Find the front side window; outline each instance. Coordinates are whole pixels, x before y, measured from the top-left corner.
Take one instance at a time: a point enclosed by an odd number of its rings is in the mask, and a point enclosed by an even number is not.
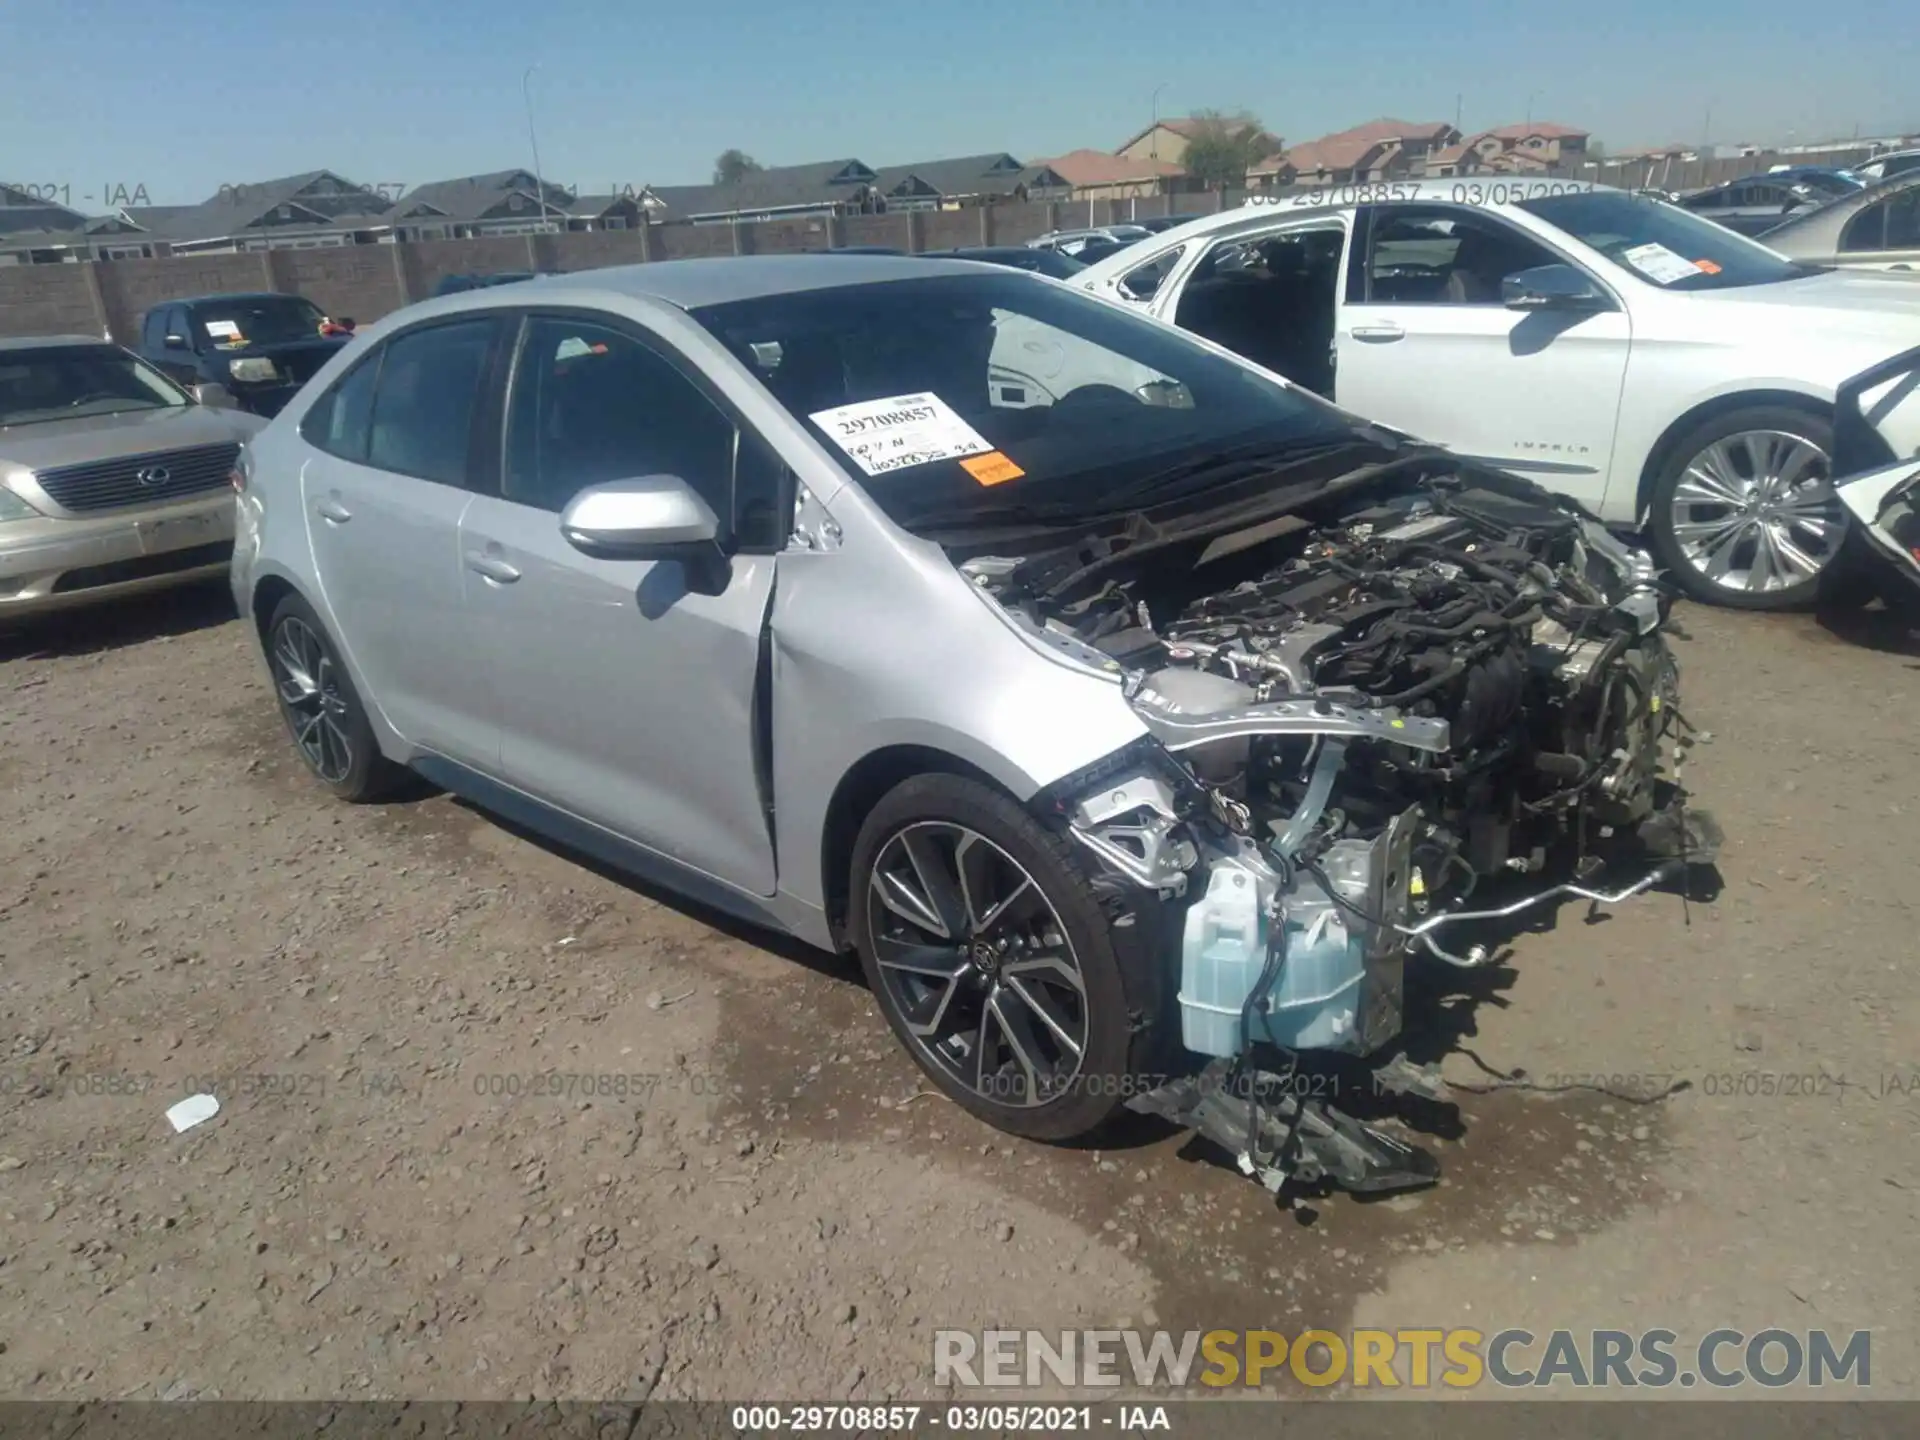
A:
[[[117,345],[64,345],[0,353],[0,426],[17,426],[49,421],[187,406],[188,396],[158,372]]]
[[[1615,266],[1642,281],[1680,292],[1733,288],[1795,280],[1817,273],[1812,267],[1799,265],[1723,226],[1652,197],[1598,190],[1586,193],[1565,194],[1521,201],[1519,207],[1599,252]]]
[[[1563,261],[1544,246],[1497,218],[1455,206],[1388,205],[1377,208],[1371,225],[1366,263],[1367,297],[1371,303],[1466,305],[1502,305],[1502,282],[1509,274]]]
[[[317,337],[325,317],[313,303],[298,296],[273,295],[201,302],[190,307],[192,330],[188,343],[198,350],[262,344],[274,344]]]
[[[506,499],[557,513],[586,486],[659,474],[678,476],[699,493],[720,520],[725,540],[732,514],[736,431],[732,421],[669,360],[623,331],[570,318],[536,317],[528,322],[520,348],[508,410],[504,493]]]
[[[461,487],[468,483],[473,421],[497,323],[490,317],[411,329],[389,340],[376,385],[370,422],[367,463],[379,469]]]
[[[805,290],[696,308],[691,313],[731,351],[900,525],[929,531],[963,523],[967,515],[1013,506],[1069,517],[1085,516],[1164,473],[1248,448],[1274,451],[1343,442],[1355,432],[1341,412],[1265,378],[1166,326],[1085,294],[1009,271]]]

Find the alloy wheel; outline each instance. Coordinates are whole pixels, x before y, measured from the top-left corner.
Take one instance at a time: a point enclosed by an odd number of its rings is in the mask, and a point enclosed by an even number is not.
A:
[[[350,702],[340,687],[340,672],[325,642],[313,629],[297,617],[288,616],[275,629],[270,654],[272,672],[278,695],[288,714],[296,745],[317,776],[326,783],[339,784],[350,773],[355,755],[347,729]]]
[[[957,1084],[998,1105],[1037,1107],[1068,1093],[1088,1048],[1088,1003],[1083,973],[1057,912],[1028,872],[1003,849],[974,830],[943,820],[906,825],[883,844],[872,867],[866,900],[869,935],[885,996],[928,1061]]]
[[[1787,589],[1814,581],[1839,553],[1847,529],[1846,513],[1830,482],[1828,455],[1806,437],[1780,430],[1741,431],[1714,441],[1694,457],[1675,483],[1668,519],[1682,556],[1713,585],[1738,593],[1760,593]]]

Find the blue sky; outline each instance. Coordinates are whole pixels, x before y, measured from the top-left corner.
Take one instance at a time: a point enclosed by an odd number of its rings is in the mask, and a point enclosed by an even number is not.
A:
[[[1711,107],[1713,139],[1797,140],[1920,125],[1920,51],[1907,0],[1810,5],[1801,0],[1616,0],[1603,6],[1395,0],[1265,7],[1242,0],[701,0],[620,5],[604,0],[348,0],[303,4],[217,0],[0,0],[0,180],[69,186],[75,208],[93,209],[110,187],[143,188],[154,204],[198,201],[220,187],[325,167],[367,184],[405,185],[530,162],[521,77],[530,64],[541,158],[548,178],[588,189],[704,181],[717,152],[735,144],[769,165],[854,155],[876,165],[1006,149],[1026,160],[1083,146],[1110,149],[1147,123],[1157,86],[1161,113],[1246,108],[1291,141],[1378,117],[1461,119],[1468,129],[1535,116],[1583,125],[1612,146],[1700,139]]]

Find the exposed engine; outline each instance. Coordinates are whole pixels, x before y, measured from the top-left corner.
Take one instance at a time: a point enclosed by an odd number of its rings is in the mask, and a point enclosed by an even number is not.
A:
[[[1575,891],[1597,871],[1594,843],[1640,826],[1656,853],[1672,855],[1706,833],[1656,806],[1662,741],[1675,717],[1675,668],[1658,630],[1665,610],[1646,560],[1577,512],[1502,477],[1481,484],[1443,474],[1209,539],[1205,550],[1132,541],[1107,553],[976,560],[962,567],[1039,637],[1124,675],[1124,692],[1161,747],[1066,801],[1071,832],[1115,879],[1155,890],[1179,909],[1182,1037],[1189,1049],[1237,1066],[1259,1048],[1373,1055],[1401,1030],[1403,964],[1415,946],[1460,966],[1486,958],[1447,950],[1439,935],[1494,877],[1564,872]],[[1198,1089],[1171,1103],[1190,1124],[1215,1099]],[[1365,1143],[1334,1133],[1321,1158]],[[1405,1171],[1377,1155],[1355,1174]]]

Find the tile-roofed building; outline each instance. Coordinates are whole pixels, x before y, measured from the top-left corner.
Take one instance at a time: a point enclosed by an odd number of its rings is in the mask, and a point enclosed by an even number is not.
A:
[[[156,254],[156,241],[144,225],[126,210],[90,217],[69,207],[41,197],[26,187],[0,185],[0,264],[140,257]],[[183,211],[197,207],[167,207]]]
[[[1253,124],[1268,156],[1284,148],[1281,139],[1259,127],[1258,122],[1243,122],[1231,117],[1188,116],[1160,119],[1131,137],[1115,149],[1114,155],[1136,160],[1157,160],[1177,164],[1183,161],[1186,149],[1194,137],[1216,124],[1224,124],[1232,130],[1243,123]]]
[[[1289,147],[1284,153],[1270,157],[1249,169],[1249,184],[1262,185],[1293,183],[1320,185],[1395,178],[1424,174],[1429,154],[1460,143],[1460,132],[1447,122],[1412,122],[1391,118],[1383,118]]]
[[[1173,162],[1117,155],[1090,149],[1079,149],[1040,163],[1070,186],[1073,198],[1123,198],[1161,194],[1180,188],[1186,174],[1183,167]]]

